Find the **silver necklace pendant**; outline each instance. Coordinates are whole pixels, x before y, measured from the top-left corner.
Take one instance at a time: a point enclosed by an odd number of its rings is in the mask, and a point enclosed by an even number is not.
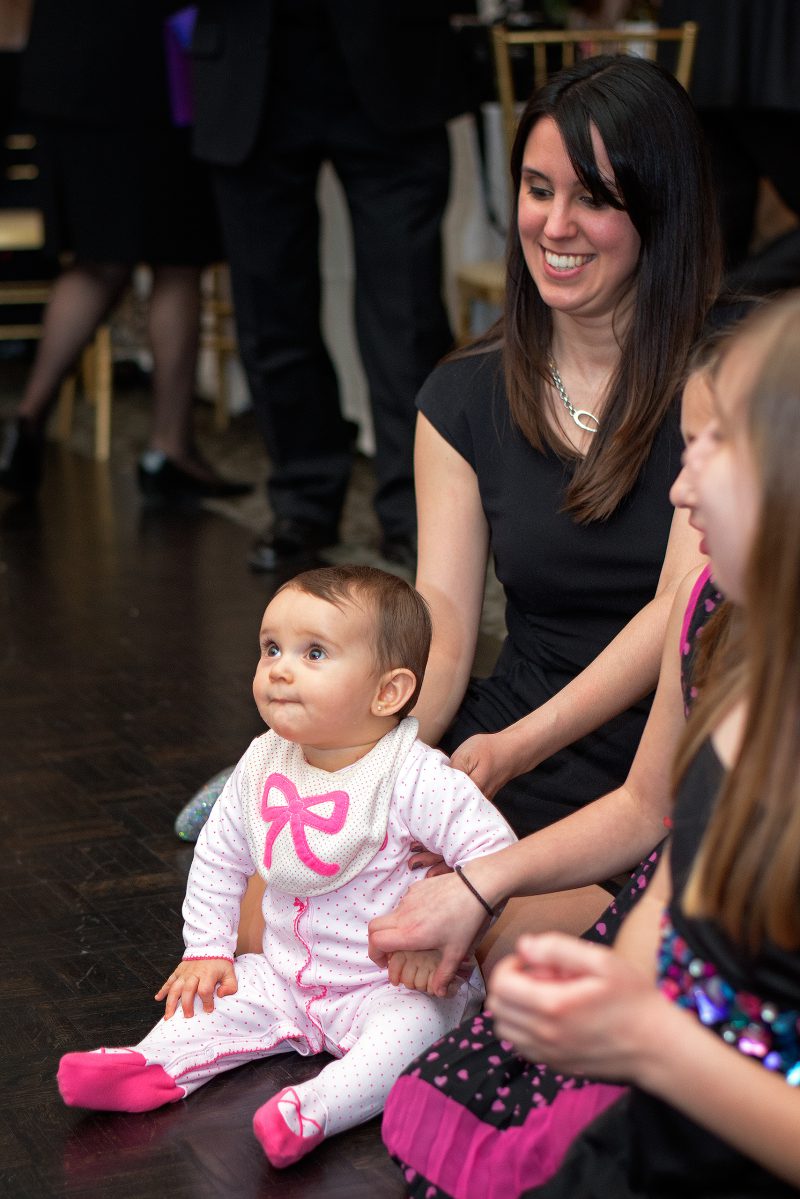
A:
[[[576,409],[568,396],[554,361],[549,359],[549,368],[553,384],[574,423],[583,430],[593,434],[599,432],[600,423],[597,417],[587,410]]]

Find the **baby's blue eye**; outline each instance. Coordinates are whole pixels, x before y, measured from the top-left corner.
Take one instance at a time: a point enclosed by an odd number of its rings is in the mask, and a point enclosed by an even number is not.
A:
[[[271,643],[265,647],[265,655],[268,657],[275,657],[279,656],[280,652],[279,647],[275,643]]]
[[[320,646],[313,646],[309,649],[308,656],[311,661],[319,661],[325,659],[325,652]]]

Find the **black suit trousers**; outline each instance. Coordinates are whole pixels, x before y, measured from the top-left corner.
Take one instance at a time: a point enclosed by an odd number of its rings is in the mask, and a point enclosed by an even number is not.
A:
[[[320,166],[330,160],[344,188],[352,223],[356,277],[355,326],[370,393],[376,440],[376,511],[386,536],[415,533],[412,457],[416,391],[452,341],[442,297],[441,224],[449,188],[450,160],[446,127],[404,134],[382,132],[372,124],[340,77],[322,86],[319,73],[285,69],[277,72],[256,146],[242,165],[215,168],[216,189],[231,273],[239,343],[260,430],[272,462],[267,491],[275,514],[328,525],[338,523],[352,464],[355,429],[341,414],[336,376],[320,330],[319,216],[316,195]]]

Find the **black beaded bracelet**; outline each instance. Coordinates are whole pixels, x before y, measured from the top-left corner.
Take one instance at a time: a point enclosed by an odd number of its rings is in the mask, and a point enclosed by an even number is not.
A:
[[[480,903],[491,918],[494,918],[495,914],[494,910],[464,874],[461,866],[456,865],[453,870],[472,894]]]

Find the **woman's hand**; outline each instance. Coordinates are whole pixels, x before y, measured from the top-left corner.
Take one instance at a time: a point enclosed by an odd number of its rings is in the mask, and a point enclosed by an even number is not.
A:
[[[422,880],[411,887],[393,912],[371,920],[369,927],[369,955],[378,966],[386,967],[392,953],[407,950],[440,950],[441,959],[428,984],[428,993],[442,997],[447,995],[449,983],[488,923],[485,911],[457,876],[450,873],[441,877]]]
[[[469,776],[483,794],[490,799],[517,773],[510,759],[502,732],[494,734],[477,734],[469,738],[458,747],[451,756],[451,764]]]
[[[512,1042],[524,1057],[572,1073],[582,1073],[598,1079],[635,1082],[656,1030],[669,1023],[671,1006],[650,981],[609,949],[554,932],[535,937],[520,937],[516,952],[499,963],[492,974],[487,1003],[499,1035]]]
[[[164,1019],[172,1018],[180,1003],[186,1018],[193,1017],[195,996],[199,994],[204,1012],[213,1012],[215,991],[219,997],[235,993],[239,988],[232,962],[227,959],[188,959],[181,962],[171,974],[155,995],[156,1000],[166,999]]]

